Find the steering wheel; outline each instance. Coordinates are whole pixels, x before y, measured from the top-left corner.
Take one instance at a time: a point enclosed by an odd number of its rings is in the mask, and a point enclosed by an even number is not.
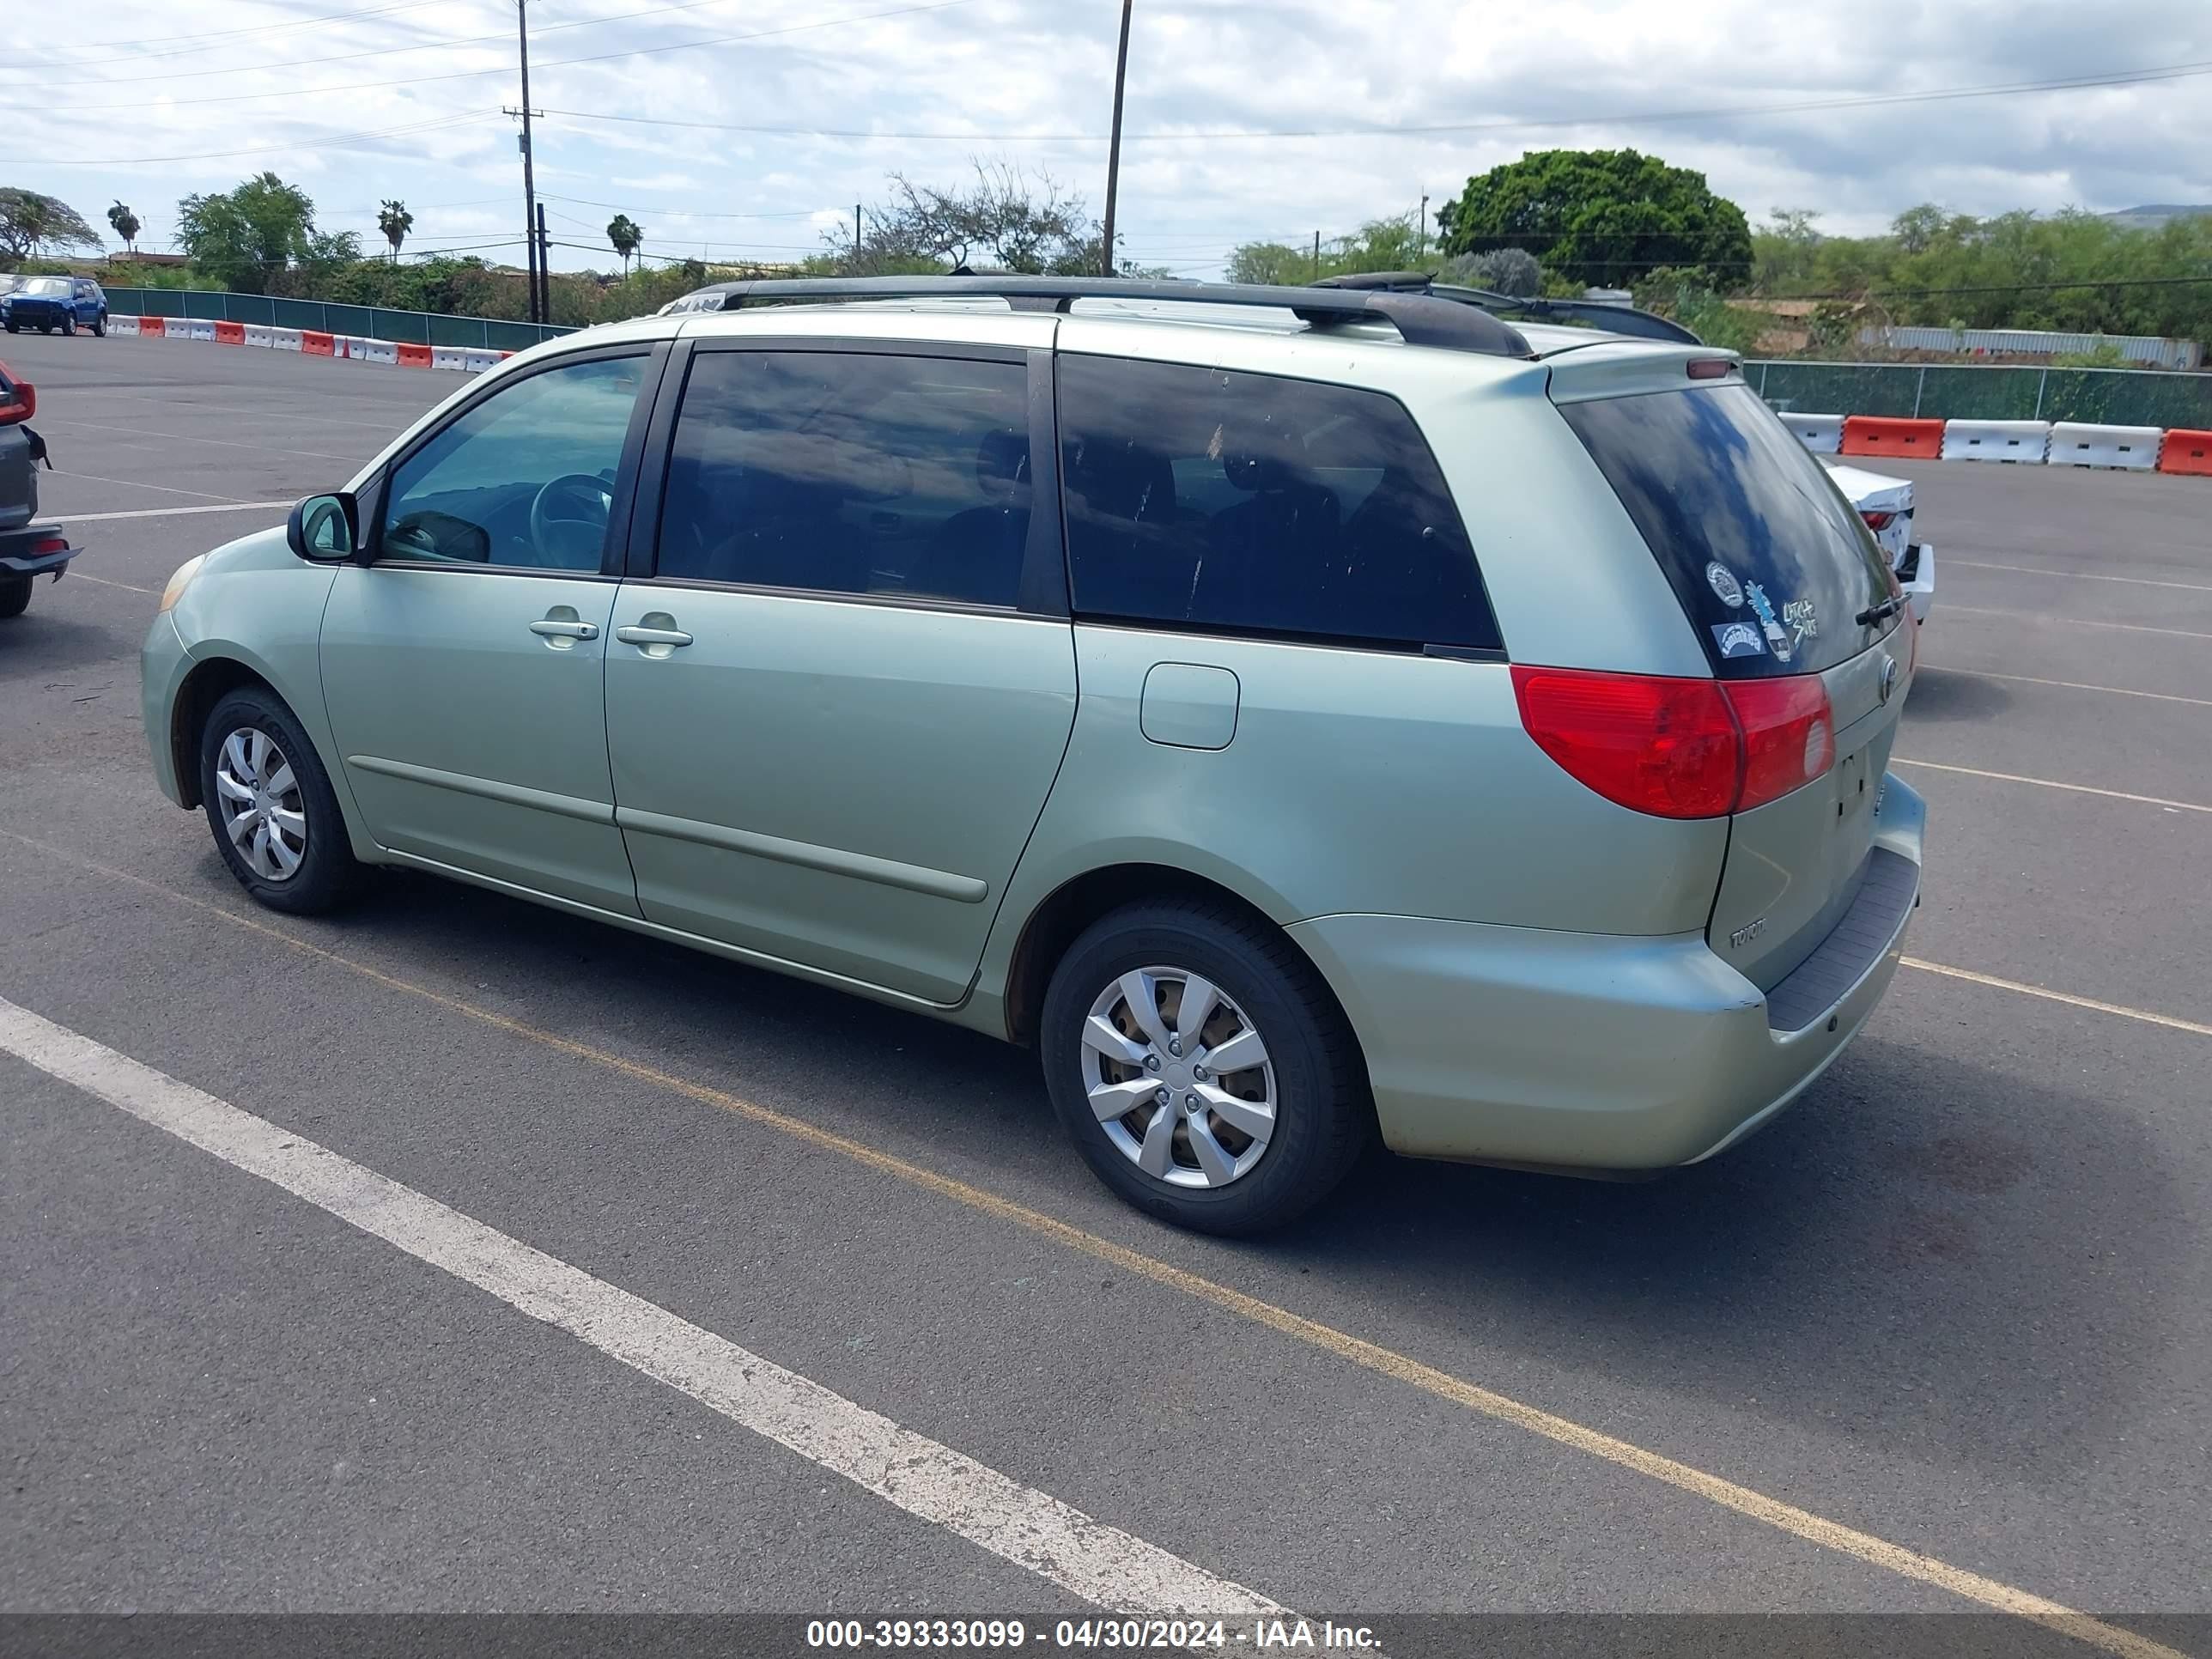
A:
[[[532,547],[542,563],[558,568],[596,568],[613,505],[611,485],[602,477],[583,474],[563,474],[549,480],[533,496],[527,516]]]

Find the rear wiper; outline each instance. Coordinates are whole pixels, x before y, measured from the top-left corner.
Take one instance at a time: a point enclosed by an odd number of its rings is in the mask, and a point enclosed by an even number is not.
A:
[[[1905,608],[1906,601],[1903,595],[1888,598],[1859,612],[1855,618],[1856,624],[1863,627],[1876,623],[1900,612]]]

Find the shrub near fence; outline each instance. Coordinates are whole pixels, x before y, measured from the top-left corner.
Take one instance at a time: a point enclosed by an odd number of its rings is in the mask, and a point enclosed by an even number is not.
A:
[[[111,311],[116,314],[200,319],[325,333],[356,335],[416,345],[515,351],[575,331],[499,319],[459,317],[261,295],[115,287],[106,289]]]
[[[1849,364],[1777,361],[1746,362],[1746,377],[1769,403],[1784,410],[1929,419],[2031,420],[2188,428],[2212,428],[2212,374],[2099,369]]]

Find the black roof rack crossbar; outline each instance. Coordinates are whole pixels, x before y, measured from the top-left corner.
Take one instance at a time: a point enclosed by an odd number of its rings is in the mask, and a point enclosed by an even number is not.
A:
[[[1536,355],[1519,331],[1480,310],[1419,293],[1346,291],[1304,287],[1200,283],[1122,278],[973,275],[792,279],[769,278],[733,281],[701,289],[681,302],[683,310],[736,310],[756,301],[972,298],[1002,298],[1016,309],[1048,309],[1065,313],[1079,300],[1094,299],[1253,307],[1289,310],[1310,325],[1322,327],[1368,319],[1389,322],[1407,343],[1507,357],[1532,358]]]
[[[1540,321],[1558,318],[1589,322],[1613,333],[1697,345],[1705,343],[1693,331],[1679,323],[1644,310],[1595,301],[1512,296],[1473,287],[1437,283],[1430,273],[1407,271],[1357,273],[1321,279],[1315,286],[1355,292],[1422,295],[1496,313],[1518,313]]]

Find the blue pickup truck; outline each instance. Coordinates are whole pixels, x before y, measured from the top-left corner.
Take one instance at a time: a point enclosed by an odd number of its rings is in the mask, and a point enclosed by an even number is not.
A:
[[[76,552],[58,526],[38,523],[37,467],[46,455],[44,441],[27,424],[37,404],[33,387],[15,380],[4,363],[0,362],[0,621],[21,616],[28,605],[36,577],[50,574],[58,580]]]
[[[9,334],[31,329],[74,335],[81,327],[100,337],[106,333],[108,307],[99,283],[88,278],[62,276],[32,276],[17,279],[9,292],[0,295],[0,319]]]

